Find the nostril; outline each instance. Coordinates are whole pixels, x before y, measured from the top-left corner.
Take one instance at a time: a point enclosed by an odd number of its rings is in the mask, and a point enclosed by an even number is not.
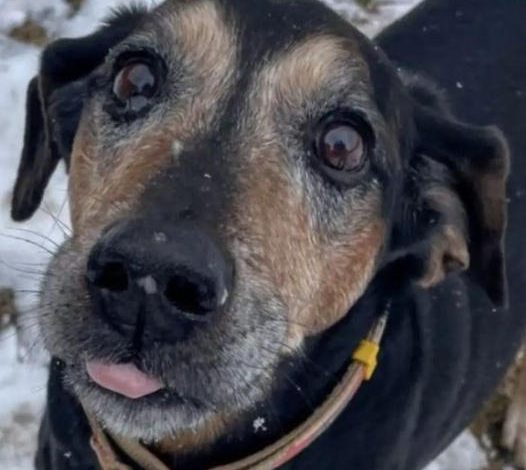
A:
[[[210,282],[198,275],[185,273],[172,276],[166,285],[165,296],[178,310],[197,315],[205,315],[217,308],[215,290]]]
[[[93,283],[96,287],[107,289],[116,292],[121,292],[127,290],[128,286],[128,276],[127,271],[122,263],[116,262],[109,262],[101,267],[100,271],[96,273]]]

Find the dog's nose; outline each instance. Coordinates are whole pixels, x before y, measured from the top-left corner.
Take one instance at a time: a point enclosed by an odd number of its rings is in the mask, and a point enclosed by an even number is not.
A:
[[[184,338],[193,328],[211,320],[224,309],[230,295],[233,279],[232,265],[210,235],[201,229],[187,225],[163,227],[147,221],[135,220],[123,222],[113,226],[103,234],[90,253],[87,269],[87,282],[94,310],[101,315],[122,333],[141,339],[147,338],[160,341],[171,341]]]

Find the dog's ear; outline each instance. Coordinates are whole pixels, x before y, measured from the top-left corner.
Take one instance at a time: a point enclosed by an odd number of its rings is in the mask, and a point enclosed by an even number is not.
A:
[[[507,144],[501,132],[496,127],[478,127],[465,124],[455,119],[439,99],[423,99],[420,90],[414,96],[414,119],[416,135],[404,189],[404,201],[395,238],[412,260],[419,283],[424,287],[430,287],[440,282],[451,271],[467,270],[486,291],[491,300],[498,305],[506,302],[506,280],[503,242],[507,217],[506,184],[509,168],[509,154]]]
[[[145,14],[145,9],[134,8],[118,11],[96,32],[88,36],[76,39],[62,39],[52,43],[44,49],[41,59],[39,74],[30,81],[27,94],[25,134],[22,153],[13,194],[11,214],[14,220],[21,221],[31,217],[40,204],[47,184],[59,161],[63,158],[68,167],[70,154],[87,90],[87,76],[102,63],[110,48],[124,39],[138,24]]]

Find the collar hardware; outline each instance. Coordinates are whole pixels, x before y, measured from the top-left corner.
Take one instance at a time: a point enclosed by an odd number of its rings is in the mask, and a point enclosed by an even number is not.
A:
[[[387,319],[387,312],[378,320],[369,333],[368,337],[360,342],[360,344],[354,352],[352,357],[354,361],[362,364],[365,370],[365,380],[369,381],[374,374],[378,365],[378,357],[380,350],[380,343],[385,331]]]

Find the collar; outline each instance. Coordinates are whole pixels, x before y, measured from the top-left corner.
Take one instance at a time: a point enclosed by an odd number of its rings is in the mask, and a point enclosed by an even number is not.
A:
[[[274,443],[256,453],[245,458],[225,465],[214,467],[208,470],[272,470],[278,468],[294,458],[315,441],[336,419],[353,399],[362,384],[371,378],[376,368],[380,344],[384,334],[391,303],[388,302],[381,316],[375,321],[368,334],[360,343],[354,352],[349,366],[339,382],[324,401],[307,420]],[[120,461],[112,443],[125,455],[142,469],[149,470],[177,470],[167,466],[145,446],[137,440],[132,440],[108,433],[87,410],[85,410],[92,432],[90,443],[102,470],[129,470],[133,468]]]

